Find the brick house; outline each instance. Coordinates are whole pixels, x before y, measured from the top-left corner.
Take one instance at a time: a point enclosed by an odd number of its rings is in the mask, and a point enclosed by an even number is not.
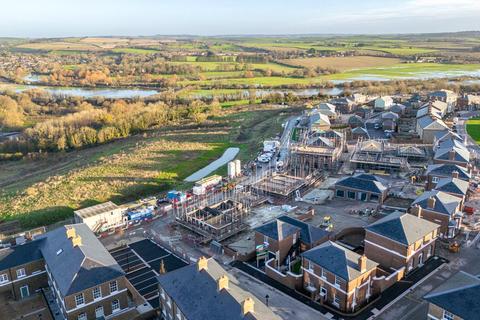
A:
[[[340,180],[335,184],[335,197],[353,200],[376,202],[382,204],[388,193],[388,189],[383,180],[376,176],[368,174],[358,174],[358,175],[347,177]]]
[[[426,190],[430,190],[434,189],[440,180],[440,179],[454,177],[466,181],[470,181],[472,175],[464,168],[454,164],[434,164],[432,165],[428,165],[426,172]]]
[[[47,276],[45,268],[45,263],[41,254],[40,247],[42,240],[37,240],[20,245],[0,250],[0,293],[8,296],[14,299],[19,299],[26,298],[40,289],[47,286]]]
[[[360,255],[333,242],[328,241],[302,254],[302,260],[304,289],[309,293],[312,300],[322,303],[330,305],[344,312],[352,312],[368,302],[370,298],[373,294],[372,281],[376,274],[378,263],[369,259],[364,255]]]
[[[284,264],[285,260],[293,261],[300,253],[308,250],[320,244],[329,240],[330,232],[294,218],[286,216],[282,216],[255,229],[255,246],[265,245],[270,255],[265,259],[275,258],[277,268]]]
[[[446,320],[478,319],[480,314],[480,305],[477,300],[480,294],[480,279],[473,275],[460,271],[434,289],[424,296],[424,299],[429,302],[428,315],[428,320],[435,320],[439,319]]]
[[[186,266],[158,277],[160,297],[159,295],[161,319],[192,320],[202,319],[255,320],[280,320],[281,318],[275,314],[261,301],[240,286],[241,284],[234,276],[230,274],[218,263],[212,258],[201,257],[197,263]]]
[[[86,320],[104,317],[117,320],[134,319],[139,315],[135,308],[128,282],[123,271],[110,254],[95,236],[85,223],[64,226],[44,234],[38,239],[19,246],[0,250],[0,289],[16,299],[20,299],[30,295],[36,291],[43,290],[48,297],[50,307],[59,310],[59,317],[70,320]]]
[[[419,196],[412,204],[409,211],[410,213],[440,225],[440,234],[445,238],[450,238],[455,236],[459,230],[462,221],[463,215],[461,211],[462,207],[462,199],[442,191],[432,190],[433,191],[428,191]]]
[[[466,198],[468,193],[469,186],[469,182],[460,179],[455,177],[458,176],[458,173],[454,173],[454,176],[448,178],[443,178],[439,180],[435,188],[435,190],[441,191],[458,197],[462,199],[462,205]]]
[[[449,147],[441,147],[436,150],[432,161],[436,164],[452,164],[460,166],[464,168],[468,168],[470,161],[470,152],[466,148],[454,146]]]
[[[368,258],[377,262],[383,267],[397,270],[401,268],[405,268],[405,273],[423,265],[426,260],[434,254],[436,241],[438,237],[438,230],[440,225],[410,214],[397,211],[373,223],[366,227],[364,253]]]

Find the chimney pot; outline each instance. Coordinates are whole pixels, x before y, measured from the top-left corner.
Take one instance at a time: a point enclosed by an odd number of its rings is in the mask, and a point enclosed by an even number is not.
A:
[[[203,257],[200,257],[197,263],[198,269],[198,271],[207,270],[208,270],[208,259],[206,257],[202,256]]]
[[[254,312],[254,300],[250,297],[248,297],[243,301],[242,310],[243,315],[245,315],[249,313],[249,312],[252,313]]]
[[[229,280],[227,276],[226,275],[222,275],[217,281],[218,285],[218,290],[220,291],[224,289],[228,289],[229,287]]]

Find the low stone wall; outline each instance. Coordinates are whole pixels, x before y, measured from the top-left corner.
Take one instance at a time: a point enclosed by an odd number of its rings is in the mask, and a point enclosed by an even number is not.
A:
[[[373,284],[374,292],[379,293],[383,292],[385,290],[394,284],[402,279],[405,275],[405,267],[403,267],[391,273],[389,273],[379,268],[377,270],[377,276],[373,278]]]
[[[297,290],[302,288],[303,282],[303,274],[298,275],[290,272],[288,272],[285,274],[279,271],[274,267],[275,263],[275,259],[272,258],[266,262],[265,269],[265,273],[271,278],[277,281],[290,288]]]

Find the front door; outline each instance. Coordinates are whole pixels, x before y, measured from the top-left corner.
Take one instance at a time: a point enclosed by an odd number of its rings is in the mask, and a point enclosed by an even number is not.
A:
[[[423,265],[423,252],[419,254],[418,259],[418,265],[421,266]]]
[[[21,298],[24,298],[29,296],[29,290],[28,285],[27,285],[20,287],[20,290]]]

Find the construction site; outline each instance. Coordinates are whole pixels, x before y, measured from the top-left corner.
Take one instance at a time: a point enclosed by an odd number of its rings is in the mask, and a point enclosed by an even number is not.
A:
[[[381,170],[387,172],[407,172],[416,167],[417,168],[423,167],[428,161],[428,155],[427,148],[422,145],[394,144],[381,140],[367,140],[359,139],[356,144],[350,158],[350,162],[352,169],[372,170]]]

